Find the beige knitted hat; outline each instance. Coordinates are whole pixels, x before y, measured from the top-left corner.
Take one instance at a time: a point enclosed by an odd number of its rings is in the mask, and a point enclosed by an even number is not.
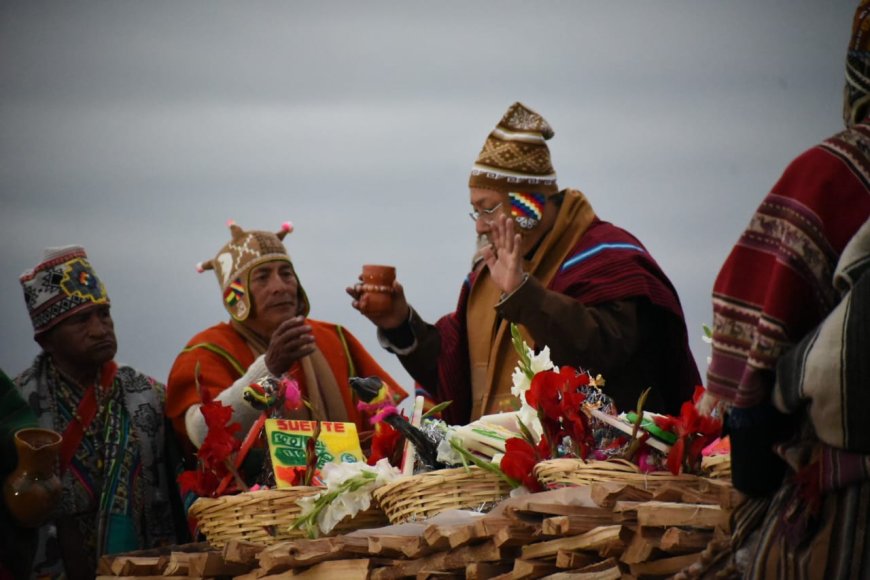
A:
[[[253,231],[247,232],[230,220],[229,224],[232,239],[220,250],[215,258],[197,265],[197,271],[214,270],[222,291],[224,306],[234,319],[241,322],[247,319],[251,311],[251,301],[249,289],[250,274],[256,267],[264,263],[274,261],[285,261],[293,265],[282,241],[293,228],[291,222],[283,222],[280,232]],[[300,314],[304,316],[308,314],[310,307],[306,294],[297,276]]]
[[[543,117],[518,101],[510,106],[501,120],[487,138],[471,172],[469,186],[505,192],[535,192],[549,195],[557,192],[556,173],[552,166],[548,147],[545,141],[554,136],[554,131]]]

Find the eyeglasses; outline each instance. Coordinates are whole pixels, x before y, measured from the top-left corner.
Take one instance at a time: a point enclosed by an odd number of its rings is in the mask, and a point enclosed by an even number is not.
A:
[[[475,223],[481,218],[483,217],[486,223],[491,223],[495,220],[496,212],[502,207],[503,203],[501,202],[495,206],[489,209],[481,210],[476,210],[476,209],[468,214]]]

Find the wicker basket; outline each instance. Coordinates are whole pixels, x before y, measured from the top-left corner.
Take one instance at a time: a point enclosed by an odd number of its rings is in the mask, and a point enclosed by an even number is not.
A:
[[[617,482],[631,484],[638,488],[654,491],[663,486],[674,483],[685,484],[694,484],[699,482],[699,476],[687,474],[674,475],[666,471],[644,473],[634,464],[622,459],[613,459],[605,461],[592,461],[584,462],[579,459],[563,458],[544,461],[535,466],[534,473],[541,483],[550,488],[566,487],[584,485],[600,482]]]
[[[199,528],[210,544],[220,549],[230,540],[239,540],[266,545],[285,540],[304,537],[304,530],[291,530],[290,527],[300,515],[301,509],[295,502],[300,498],[317,494],[325,488],[300,486],[284,489],[262,490],[212,498],[199,498],[190,506],[189,515],[197,520]],[[368,527],[379,527],[388,524],[384,511],[373,507],[352,518],[344,520],[335,527],[330,535]]]
[[[395,524],[426,519],[444,511],[452,509],[472,509],[487,511],[510,493],[511,488],[504,480],[485,470],[473,466],[468,468],[463,467],[439,470],[402,478],[375,490],[373,494],[391,522]]]

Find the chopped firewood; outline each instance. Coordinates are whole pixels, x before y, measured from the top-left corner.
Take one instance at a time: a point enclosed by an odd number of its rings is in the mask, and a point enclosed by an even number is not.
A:
[[[189,576],[168,576],[158,575],[126,576],[104,575],[97,575],[94,580],[190,580]]]
[[[136,576],[159,575],[162,573],[158,566],[160,558],[156,556],[144,557],[119,556],[111,563],[111,571],[114,576]]]
[[[251,570],[251,566],[238,563],[229,563],[225,562],[221,555],[216,552],[190,554],[188,562],[189,564],[188,575],[196,577],[233,576],[246,573]]]
[[[619,524],[610,526],[602,526],[580,535],[541,542],[523,547],[522,552],[522,559],[532,559],[553,556],[560,550],[598,550],[610,544],[620,543],[624,545],[625,528]]]
[[[168,555],[161,557],[161,563],[160,568],[164,575],[187,575],[189,571],[189,560],[190,554],[182,552],[173,552]]]
[[[235,576],[233,580],[261,580],[265,577],[263,572],[258,569],[255,569],[250,572],[241,575]]]
[[[540,534],[541,528],[539,522],[529,522],[502,516],[487,516],[475,522],[474,523],[474,535],[473,539],[485,539],[496,535],[500,529],[507,527],[516,530],[524,529],[531,534]]]
[[[615,514],[611,511],[607,510],[600,510],[600,513],[591,513],[583,515],[568,515],[548,517],[542,521],[541,528],[542,535],[549,536],[555,536],[576,535],[604,525],[611,525],[615,523],[620,523],[623,519],[622,514]]]
[[[618,500],[629,501],[649,501],[653,496],[651,492],[646,490],[640,489],[629,484],[603,484],[599,483],[591,485],[591,497],[594,503],[599,506],[605,508],[612,508]]]
[[[340,578],[343,580],[367,580],[372,566],[372,561],[369,559],[346,559],[342,560],[336,560],[319,563],[303,571],[295,570],[291,577],[303,580],[319,580],[325,578]]]
[[[103,555],[99,560],[97,565],[96,576],[111,576],[112,574],[111,565],[114,557],[117,557],[117,555],[113,556],[109,555]]]
[[[653,495],[653,500],[663,502],[693,503],[717,505],[721,504],[720,489],[707,486],[703,489],[699,489],[691,488],[677,484],[668,484],[658,489]]]
[[[341,535],[332,538],[334,546],[345,552],[352,554],[370,555],[369,536],[355,535]]]
[[[539,535],[532,529],[525,526],[512,526],[499,529],[492,537],[494,544],[498,547],[511,547],[527,545],[539,539]]]
[[[236,540],[229,540],[223,549],[222,556],[226,562],[247,564],[250,565],[257,565],[257,555],[263,550],[265,546],[258,544]]]
[[[651,501],[637,504],[637,521],[642,526],[656,526],[660,527],[681,526],[686,526],[704,528],[711,528],[728,525],[728,512],[722,510],[719,506],[702,504],[685,504]]]
[[[660,530],[643,529],[641,532],[635,534],[619,559],[623,563],[629,564],[643,562],[649,560],[658,547],[662,533]]]
[[[713,534],[710,530],[694,529],[686,529],[674,527],[667,529],[661,537],[660,549],[668,553],[677,554],[702,550],[706,547],[713,538]]]
[[[620,500],[615,502],[614,506],[612,508],[613,512],[617,514],[623,514],[623,517],[636,517],[637,507],[647,502],[643,501],[636,501]]]
[[[423,538],[430,547],[434,550],[445,550],[449,548],[454,548],[462,546],[483,535],[478,533],[475,526],[479,522],[447,526],[441,526],[435,525],[427,526],[423,533]]]
[[[415,536],[396,536],[389,535],[385,536],[372,536],[368,537],[368,548],[370,554],[385,557],[401,557],[416,558],[432,551],[431,547],[425,542],[423,538]]]
[[[566,550],[559,550],[556,555],[556,567],[560,569],[572,569],[581,568],[600,561],[599,557],[593,554],[585,552],[577,552]]]
[[[653,496],[653,501],[668,502],[675,502],[679,503],[685,501],[683,500],[684,488],[666,484],[658,489]]]
[[[512,572],[512,579],[517,580],[523,580],[540,578],[559,570],[553,563],[535,560],[516,559]]]
[[[513,564],[504,562],[472,562],[465,567],[465,576],[466,580],[488,580],[496,576],[507,573],[512,571]]]
[[[625,578],[618,562],[614,558],[609,558],[569,572],[561,572],[545,577],[541,580],[611,580]]]
[[[333,538],[322,538],[311,540],[294,540],[275,544],[264,549],[259,556],[260,568],[268,573],[284,571],[290,568],[298,568],[313,565],[324,561],[345,559],[351,554],[342,549]]]
[[[416,574],[415,580],[465,580],[465,572],[455,572],[433,571],[421,571]]]
[[[631,573],[637,576],[650,575],[662,576],[674,574],[698,561],[701,556],[700,552],[687,554],[629,565]]]
[[[536,516],[539,520],[542,516],[553,515],[587,515],[600,513],[602,508],[577,505],[568,505],[551,503],[540,501],[529,500],[522,510],[518,510],[514,513],[525,515],[531,515]]]
[[[412,576],[421,571],[440,571],[463,570],[471,562],[497,562],[511,557],[515,552],[510,549],[496,547],[491,540],[477,545],[465,546],[446,552],[441,552],[413,560],[401,561],[395,561],[392,566],[376,569],[372,571],[371,579],[376,580],[387,580]]]

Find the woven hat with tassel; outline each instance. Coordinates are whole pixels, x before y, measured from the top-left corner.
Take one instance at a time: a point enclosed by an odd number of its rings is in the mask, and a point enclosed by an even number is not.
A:
[[[197,264],[197,271],[214,270],[222,292],[224,306],[232,317],[239,322],[245,321],[250,315],[252,308],[249,286],[250,274],[258,266],[267,262],[278,261],[292,262],[282,241],[288,233],[293,231],[293,224],[285,221],[277,233],[262,231],[245,231],[231,220],[228,223],[232,238],[218,253],[213,259]],[[301,315],[306,316],[310,309],[309,302],[300,281],[298,285],[298,296]]]
[[[490,132],[472,169],[469,183],[469,187],[489,189],[507,193],[516,192],[532,192],[548,195],[558,192],[556,174],[551,162],[550,154],[546,141],[553,137],[554,131],[542,116],[518,101],[510,106],[494,129]]]

